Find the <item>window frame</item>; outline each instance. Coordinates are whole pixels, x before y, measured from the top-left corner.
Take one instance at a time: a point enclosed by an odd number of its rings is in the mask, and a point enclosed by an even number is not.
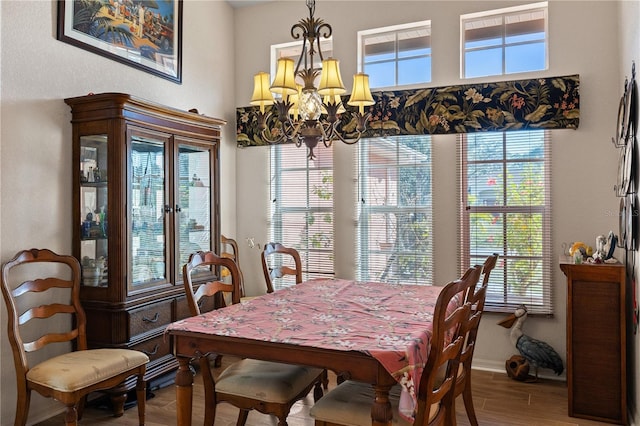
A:
[[[367,138],[359,142],[357,158],[359,203],[357,211],[357,233],[356,256],[358,260],[356,266],[356,279],[363,280],[408,284],[434,285],[434,256],[433,195],[433,145],[431,135],[414,135],[412,136],[398,136],[383,138]],[[396,191],[400,180],[401,170],[410,168],[411,162],[402,161],[407,157],[400,152],[401,148],[399,141],[403,138],[425,138],[423,143],[428,150],[428,159],[426,163],[416,161],[412,164],[426,165],[429,170],[429,194],[430,202],[423,204],[402,206],[399,191],[397,191],[394,205],[375,205],[367,199],[367,194],[370,172],[394,169],[396,178]],[[429,236],[418,243],[430,245],[430,250],[419,251],[415,246],[410,250],[396,246],[400,238],[397,234],[402,228],[398,221],[398,215],[429,217],[428,222],[420,222],[427,224]],[[395,240],[392,246],[390,241],[383,241],[390,246],[376,248],[372,246],[370,225],[372,216],[385,215],[385,228],[389,227],[386,214],[396,214],[395,220],[391,221],[395,228]],[[368,161],[370,157],[370,147],[377,147],[382,142],[395,144],[394,163],[389,163],[389,167],[378,166]],[[403,262],[419,261],[422,252],[427,252],[423,261],[427,268],[421,269],[421,274],[415,274],[411,280],[400,277],[401,271],[394,276],[390,270],[399,268]],[[386,266],[380,276],[372,277],[368,275],[375,269],[372,264],[379,267],[381,262],[374,260],[381,255],[385,257]],[[405,223],[405,230],[411,229]],[[413,166],[414,170],[422,166]],[[389,181],[385,180],[385,189]],[[426,279],[419,275],[426,274]],[[391,150],[385,149],[386,153]]]
[[[519,256],[509,249],[506,236],[506,221],[503,220],[503,250],[499,253],[499,266],[491,273],[490,287],[502,286],[502,301],[491,298],[492,291],[488,291],[484,310],[495,312],[511,312],[524,302],[530,313],[552,315],[554,311],[553,300],[552,274],[554,264],[552,259],[553,249],[551,241],[552,235],[552,183],[551,134],[549,130],[532,130],[543,132],[543,158],[539,160],[530,159],[529,162],[538,162],[543,164],[545,185],[543,205],[532,205],[507,206],[508,192],[508,183],[503,180],[502,189],[503,205],[480,205],[470,206],[468,202],[469,184],[467,177],[470,164],[500,164],[505,177],[509,163],[524,162],[507,158],[507,132],[491,132],[502,135],[503,160],[480,160],[470,161],[466,158],[468,134],[463,134],[458,138],[457,149],[459,176],[460,222],[459,226],[460,242],[460,270],[463,271],[471,265],[471,258],[477,259],[472,263],[482,263],[482,259],[491,253],[471,254],[470,215],[474,213],[500,214],[505,219],[509,213],[542,213],[542,254],[538,257],[542,262],[542,270],[540,303],[536,304],[530,299],[527,303],[526,297],[509,296],[509,261],[526,258],[526,256]]]
[[[464,79],[481,78],[493,76],[508,75],[531,72],[541,72],[549,69],[549,33],[548,10],[548,1],[534,3],[498,9],[460,15],[460,77]],[[542,10],[544,17],[544,65],[542,69],[526,70],[511,72],[506,71],[507,63],[505,50],[510,47],[517,46],[521,46],[533,44],[533,41],[506,43],[505,26],[506,28],[505,18],[518,13],[531,12],[537,12]],[[502,29],[502,42],[498,45],[494,45],[487,47],[466,49],[465,24],[470,21],[477,21],[483,18],[486,20],[500,18],[503,22],[499,25]],[[491,74],[468,77],[466,67],[466,55],[468,51],[481,51],[487,49],[500,47],[501,53],[501,74]],[[541,39],[536,40],[539,43]]]
[[[397,34],[400,32],[413,29],[417,30],[424,29],[428,30],[428,37],[432,38],[431,20],[424,20],[415,22],[377,28],[358,31],[357,36],[357,57],[358,59],[357,68],[359,72],[364,72],[365,64],[365,58],[364,39],[371,36],[395,33],[396,41],[395,56],[393,60],[395,64],[395,76],[394,78],[395,84],[390,86],[371,86],[371,89],[378,91],[391,89],[396,90],[416,88],[422,87],[432,81],[432,72],[433,68],[432,64],[433,56],[431,42],[429,42],[429,53],[425,55],[418,55],[421,57],[428,57],[430,61],[429,79],[421,82],[403,85],[398,84],[398,61]],[[372,82],[371,75],[370,76],[370,82]],[[390,60],[384,62],[393,62]]]
[[[333,187],[333,149],[327,149],[325,154],[329,153],[331,164],[318,167],[309,167],[310,161],[306,155],[306,151],[292,144],[278,144],[270,146],[270,177],[269,236],[271,242],[279,242],[288,247],[295,248],[301,255],[303,281],[313,278],[330,278],[335,275],[333,264],[335,257],[335,248],[332,242],[329,250],[322,248],[314,247],[310,244],[312,240],[307,234],[302,240],[307,242],[306,247],[294,242],[295,236],[286,232],[290,228],[283,223],[283,218],[287,213],[300,214],[307,216],[320,217],[330,214],[332,222],[330,239],[333,243],[335,232],[334,196]],[[280,176],[284,173],[294,173],[304,171],[306,179],[306,195],[303,203],[293,206],[283,206],[290,201],[284,201],[283,192],[284,187],[283,180]],[[309,176],[315,171],[328,171],[331,175],[331,206],[312,205],[310,195],[313,179]],[[283,158],[286,154],[285,150],[291,150],[296,154],[303,155],[306,159],[306,163],[295,167],[283,166]],[[320,268],[321,264],[313,260],[318,253],[326,253],[331,260],[331,269],[324,270]],[[285,275],[280,282],[274,282],[274,288],[278,289],[295,284],[294,278]]]

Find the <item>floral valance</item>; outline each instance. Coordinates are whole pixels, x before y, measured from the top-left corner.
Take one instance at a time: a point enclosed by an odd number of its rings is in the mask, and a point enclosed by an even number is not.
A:
[[[372,92],[376,104],[367,109],[372,115],[367,127],[364,137],[425,134],[448,134],[493,131],[542,129],[577,129],[579,124],[579,75],[487,83],[469,84],[395,91]],[[237,146],[253,146],[266,145],[259,135],[256,118],[252,113],[257,107],[237,108]],[[348,135],[355,127],[355,123],[350,121],[350,114],[342,114],[340,118],[343,131]],[[274,107],[269,123],[271,129],[277,122],[277,113]],[[347,95],[342,99],[346,106]],[[348,105],[346,110],[353,110]]]

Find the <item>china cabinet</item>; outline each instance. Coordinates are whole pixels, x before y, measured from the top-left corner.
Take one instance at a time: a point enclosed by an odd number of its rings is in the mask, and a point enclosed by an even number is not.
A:
[[[90,347],[117,347],[139,349],[150,357],[146,378],[150,382],[177,367],[169,340],[163,334],[166,325],[173,321],[189,316],[182,281],[182,268],[191,253],[198,250],[220,251],[218,155],[222,120],[171,108],[119,93],[104,93],[64,99],[72,111],[73,147],[73,253],[82,263],[82,278],[81,299],[87,315],[87,332]],[[133,382],[124,384],[129,390],[135,386]]]
[[[567,279],[567,363],[568,409],[569,416],[583,418],[617,424],[628,424],[627,410],[626,353],[626,273],[624,264],[575,264],[569,259],[561,258],[560,267]]]

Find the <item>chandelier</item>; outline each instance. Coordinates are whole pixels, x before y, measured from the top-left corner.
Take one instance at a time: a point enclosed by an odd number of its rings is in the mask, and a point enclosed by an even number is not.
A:
[[[351,121],[355,130],[350,134],[351,138],[342,134],[338,115],[346,112],[341,96],[346,92],[340,73],[338,60],[333,58],[324,59],[320,44],[321,38],[329,38],[332,33],[332,27],[321,19],[314,18],[315,0],[305,0],[309,11],[309,17],[301,20],[291,28],[291,36],[296,40],[302,39],[302,49],[296,64],[291,58],[278,58],[274,82],[269,82],[270,77],[268,73],[260,72],[254,76],[254,89],[250,105],[261,107],[257,113],[258,129],[263,140],[271,144],[294,142],[299,148],[303,143],[308,149],[308,158],[312,160],[315,156],[313,151],[320,141],[329,148],[336,139],[350,145],[358,142],[371,115],[364,112],[364,107],[375,104],[370,91],[368,74],[358,73],[354,75],[352,92],[347,104],[358,108],[358,112],[351,113]],[[278,115],[276,125],[272,128],[268,128],[267,123],[272,114],[271,110],[265,113],[265,106],[274,105]],[[321,61],[322,69],[318,68],[315,60],[317,55]],[[275,101],[272,93],[280,95]]]

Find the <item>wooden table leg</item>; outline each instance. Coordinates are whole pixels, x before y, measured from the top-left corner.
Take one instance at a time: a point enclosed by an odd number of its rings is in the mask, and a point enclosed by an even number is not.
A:
[[[373,385],[375,396],[371,411],[372,423],[373,426],[391,426],[392,424],[393,413],[389,398],[389,391],[392,387],[388,385]]]
[[[193,386],[193,374],[190,368],[190,359],[185,357],[177,357],[179,363],[179,367],[176,374],[176,378],[175,382],[176,386],[177,422],[177,426],[190,426],[192,423],[192,408]]]

